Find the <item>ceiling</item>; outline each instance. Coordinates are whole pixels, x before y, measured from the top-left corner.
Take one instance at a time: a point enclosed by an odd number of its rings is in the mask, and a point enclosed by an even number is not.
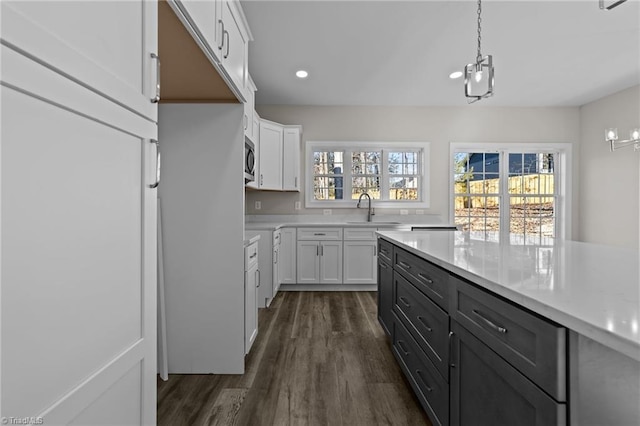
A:
[[[256,104],[289,105],[370,105],[451,106],[466,105],[462,79],[450,80],[448,74],[475,60],[477,45],[477,2],[465,0],[310,1],[241,0],[254,39],[249,46],[249,71],[258,88]],[[552,1],[485,0],[482,4],[482,55],[492,54],[495,70],[495,95],[478,103],[487,106],[578,106],[640,83],[640,0],[630,0],[609,11],[600,11],[597,0]],[[308,70],[309,78],[299,80],[294,74],[299,69]]]

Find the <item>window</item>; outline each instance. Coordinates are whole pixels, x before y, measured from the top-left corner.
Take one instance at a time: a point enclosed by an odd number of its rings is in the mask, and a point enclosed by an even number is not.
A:
[[[425,171],[428,155],[428,143],[332,142],[314,142],[308,141],[306,145],[307,173],[306,207],[353,208],[361,193],[368,193],[377,207],[428,207],[428,183]]]
[[[507,238],[513,244],[540,243],[549,238],[566,237],[569,231],[568,179],[569,161],[568,152],[571,148],[566,144],[507,144],[494,149],[480,145],[464,146],[452,143],[452,220],[462,229],[483,234],[484,238],[497,241]]]

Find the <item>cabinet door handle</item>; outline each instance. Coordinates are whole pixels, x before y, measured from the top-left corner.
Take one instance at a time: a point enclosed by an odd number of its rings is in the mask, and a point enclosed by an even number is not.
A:
[[[278,262],[278,251],[274,251],[274,264],[277,264]]]
[[[296,187],[297,189],[298,185],[298,177],[295,177],[294,180],[294,187]]]
[[[219,18],[218,22],[221,26],[221,33],[220,31],[221,36],[219,40],[218,49],[221,51],[224,45],[224,32],[225,34],[224,26],[224,22],[220,19]]]
[[[157,54],[153,53],[150,54],[150,55],[152,59],[156,61],[156,78],[155,91],[155,95],[151,100],[152,103],[158,103],[160,100],[160,90],[161,86],[160,77],[160,60]]]
[[[161,162],[161,155],[159,147],[159,143],[156,139],[151,139],[150,141],[151,143],[156,145],[156,178],[154,183],[149,185],[149,188],[157,188],[159,184],[161,171],[160,172]]]
[[[404,354],[406,356],[410,355],[409,354],[409,351],[407,351],[403,344],[404,342],[402,340],[398,340],[397,343],[397,345]]]
[[[482,313],[474,309],[471,311],[491,328],[498,332],[503,334],[507,333],[507,329],[503,327],[496,324],[489,319],[485,317]]]
[[[405,298],[401,296],[398,299],[408,308],[412,307],[411,306],[408,300]]]
[[[256,270],[257,277],[256,288],[260,287],[261,283],[261,273],[259,269]]]
[[[450,331],[448,336],[449,342],[449,359],[450,363],[449,364],[451,368],[456,368],[456,364],[453,361],[453,351],[452,347],[454,332],[452,331]]]
[[[249,257],[251,258],[249,259],[252,259],[256,257],[257,256],[257,252],[255,253]]]
[[[386,264],[383,263],[379,263],[379,266],[383,269],[388,269],[388,266],[387,268]]]
[[[422,381],[425,385],[428,392],[432,392],[433,390],[434,389],[430,387],[428,383],[425,379],[420,369],[417,369],[416,371],[417,375],[421,378]]]
[[[410,269],[411,267],[412,266],[402,261],[398,261],[399,265],[406,269]]]
[[[433,331],[432,329],[426,321],[423,316],[417,316],[417,319],[424,325],[428,332],[432,332]]]
[[[327,234],[325,233],[314,233],[314,236],[324,236]]]
[[[374,245],[374,254],[373,252],[374,257],[377,256],[377,246]]]
[[[433,284],[433,280],[429,277],[421,273],[419,273],[418,276],[426,281],[427,283],[432,284]]]
[[[316,247],[317,251],[316,256],[319,256],[319,252],[320,248],[319,247],[321,246],[317,245]]]
[[[222,34],[226,35],[226,51],[224,56],[225,60],[227,57],[228,59],[230,46],[229,35],[228,31],[224,30],[224,33]]]

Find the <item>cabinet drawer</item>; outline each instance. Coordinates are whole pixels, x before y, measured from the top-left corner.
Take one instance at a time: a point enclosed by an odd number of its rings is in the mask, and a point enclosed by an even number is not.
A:
[[[541,318],[479,288],[451,275],[452,293],[450,312],[454,320],[471,332],[527,377],[560,402],[566,401],[566,329]]]
[[[376,228],[344,228],[344,240],[376,240]]]
[[[342,240],[343,234],[343,228],[298,228],[298,240]]]
[[[391,243],[383,239],[379,238],[378,241],[378,251],[379,259],[386,261],[387,263],[392,264],[393,255],[394,247]]]
[[[449,425],[449,385],[442,378],[426,356],[420,349],[411,335],[395,316],[393,326],[393,352],[401,367],[407,377],[419,400],[434,425]]]
[[[420,348],[425,352],[445,380],[448,381],[449,373],[448,363],[449,355],[449,315],[399,274],[394,271],[394,297],[393,310],[415,339]]]
[[[258,262],[258,242],[255,242],[245,247],[245,271],[249,270],[249,268]]]
[[[445,271],[427,261],[396,247],[394,251],[394,269],[399,271],[413,284],[420,290],[428,296],[439,306],[446,311],[448,310],[448,300],[449,274]]]

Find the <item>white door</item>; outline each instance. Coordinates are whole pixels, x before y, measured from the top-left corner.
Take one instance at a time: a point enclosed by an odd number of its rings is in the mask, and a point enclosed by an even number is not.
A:
[[[261,189],[270,189],[275,190],[282,189],[282,149],[283,127],[263,121],[260,124],[260,153],[259,162],[260,162],[258,182]]]
[[[342,284],[343,248],[343,242],[341,241],[336,242],[332,241],[324,241],[320,243],[320,283],[325,284]]]
[[[344,284],[377,284],[377,241],[344,241]]]
[[[103,57],[91,56],[84,36],[96,43],[96,53],[118,46],[117,54],[129,58],[129,43],[139,51],[134,39],[127,42],[105,29],[114,26],[110,6],[91,2],[39,3],[41,10],[28,2],[2,3],[1,158],[0,162],[1,196],[0,314],[2,318],[0,388],[0,418],[41,417],[41,424],[156,424],[156,189],[150,187],[156,179],[156,150],[157,126],[152,120],[154,107],[146,108],[140,99],[151,105],[150,98],[141,95],[142,74],[150,61],[139,57],[137,77]],[[154,3],[137,4],[142,13],[156,7]],[[130,79],[129,94],[119,91]],[[36,61],[22,53],[42,54]],[[132,101],[131,107],[122,108],[123,98]],[[122,26],[129,26],[129,17],[123,17]],[[138,21],[138,33],[143,33],[142,21]],[[140,109],[148,119],[131,111]],[[122,3],[123,11],[135,12]],[[104,95],[111,88],[113,96]]]
[[[310,284],[319,283],[320,276],[319,265],[320,267],[319,254],[320,247],[318,241],[298,241],[297,246],[297,284]]]

